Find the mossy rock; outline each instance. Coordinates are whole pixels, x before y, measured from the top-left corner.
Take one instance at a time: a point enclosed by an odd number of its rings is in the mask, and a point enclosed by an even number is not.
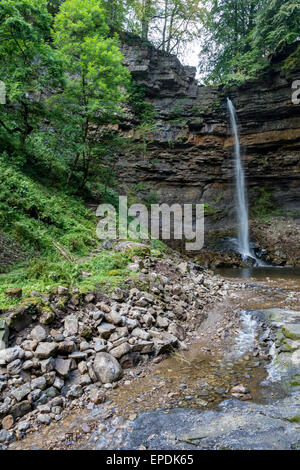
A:
[[[5,296],[6,296],[13,299],[20,299],[22,297],[23,293],[22,289],[20,288],[13,288],[5,291]]]
[[[46,307],[46,306],[41,309],[41,315],[40,320],[39,320],[41,324],[46,325],[52,324],[56,317],[56,313],[50,307]]]
[[[88,328],[85,328],[82,333],[82,336],[86,339],[88,340],[92,338],[93,337],[93,333],[92,329]]]
[[[285,337],[292,340],[300,340],[300,324],[286,324],[282,329],[282,331]]]
[[[294,417],[288,418],[288,422],[289,421],[292,423],[300,423],[300,414],[296,415]]]
[[[7,316],[5,318],[8,327],[16,331],[21,331],[31,324],[33,320],[33,316],[37,314],[37,305],[34,303],[27,302],[22,304],[15,308],[11,309],[7,312]]]
[[[292,353],[300,348],[300,341],[291,340],[289,339],[285,339],[282,344],[282,351]]]

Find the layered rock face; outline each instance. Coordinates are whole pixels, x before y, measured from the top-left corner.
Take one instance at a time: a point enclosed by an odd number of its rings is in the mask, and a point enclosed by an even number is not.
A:
[[[137,122],[134,118],[124,121],[119,127],[119,132],[134,138],[138,146],[118,155],[118,177],[126,191],[139,184],[140,197],[150,192],[155,193],[158,202],[175,203],[209,203],[206,227],[212,229],[235,225],[234,194],[233,141],[229,127],[226,103],[226,97],[230,96],[235,105],[240,125],[241,143],[245,157],[245,165],[248,181],[251,207],[255,206],[261,196],[258,188],[264,188],[275,208],[295,216],[300,215],[300,106],[292,103],[292,82],[300,78],[300,68],[287,77],[283,73],[274,71],[264,80],[252,81],[237,89],[226,90],[222,87],[201,87],[195,79],[195,69],[182,66],[176,57],[156,50],[152,47],[139,45],[123,46],[126,63],[135,80],[146,87],[147,100],[153,104],[157,113],[156,125],[147,132],[137,131]]]

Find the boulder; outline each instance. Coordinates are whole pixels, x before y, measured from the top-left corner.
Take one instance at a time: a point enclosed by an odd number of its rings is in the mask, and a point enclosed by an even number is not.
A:
[[[110,383],[114,382],[122,378],[123,373],[122,369],[117,359],[110,354],[104,352],[96,354],[94,361],[93,367],[97,377],[103,384]]]
[[[18,332],[22,331],[26,328],[32,323],[33,319],[32,316],[37,314],[37,308],[35,304],[30,303],[25,305],[21,305],[13,309],[9,310],[5,319],[7,323],[8,327]]]

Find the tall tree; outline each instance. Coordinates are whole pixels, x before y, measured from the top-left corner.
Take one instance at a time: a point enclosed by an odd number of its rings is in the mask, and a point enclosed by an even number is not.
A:
[[[284,49],[286,45],[291,44],[300,38],[300,0],[266,0],[262,5],[258,13],[256,20],[256,25],[253,36],[253,46],[257,48],[262,55],[267,55]]]
[[[13,141],[22,153],[28,136],[41,125],[42,119],[47,113],[45,96],[50,93],[53,89],[61,84],[62,76],[62,68],[59,54],[48,44],[52,19],[48,12],[46,0],[2,0],[0,4],[0,76],[6,87],[6,105],[0,107],[0,134],[4,135],[6,142]]]
[[[251,51],[251,35],[255,26],[256,16],[259,9],[265,0],[212,0],[211,7],[206,16],[205,23],[205,33],[203,36],[203,45],[200,56],[200,71],[208,75],[208,81],[220,82],[226,80],[227,76],[237,72],[239,68],[238,61],[238,57]]]
[[[157,20],[153,28],[152,37],[156,46],[161,49],[171,53],[178,53],[186,44],[190,42],[199,35],[199,30],[203,17],[204,11],[205,11],[202,0],[164,0],[157,2],[158,10]]]
[[[57,110],[63,114],[64,120],[60,119],[61,133],[65,138],[65,144],[74,155],[68,179],[69,181],[74,171],[81,172],[83,186],[87,180],[91,162],[97,153],[97,147],[101,133],[101,126],[115,118],[120,109],[120,104],[125,96],[125,88],[129,79],[129,73],[122,63],[123,57],[119,49],[118,38],[110,35],[110,30],[106,20],[106,11],[100,0],[66,0],[61,7],[54,24],[54,43],[64,58],[66,68],[69,74],[66,87],[62,95],[55,98]]]

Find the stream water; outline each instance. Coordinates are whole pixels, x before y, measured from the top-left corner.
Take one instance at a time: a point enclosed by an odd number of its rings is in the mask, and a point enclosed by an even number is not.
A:
[[[228,278],[228,282],[235,286],[231,292],[234,300],[232,307],[238,314],[239,321],[224,335],[214,323],[219,321],[221,309],[211,323],[216,335],[215,339],[205,348],[206,335],[211,334],[204,324],[202,336],[186,351],[176,352],[159,364],[150,366],[147,372],[141,367],[127,373],[127,380],[118,388],[107,391],[106,403],[86,408],[84,404],[60,422],[13,445],[12,448],[30,449],[43,448],[50,442],[50,448],[89,449],[229,449],[290,449],[300,447],[300,357],[295,349],[296,360],[293,372],[293,390],[287,388],[290,378],[277,367],[275,341],[276,331],[274,327],[284,320],[300,326],[300,270],[270,270],[252,268],[248,273],[252,280],[240,290],[232,277],[241,277],[241,270],[222,271],[222,275]],[[233,393],[235,386],[245,386],[244,393]],[[88,434],[82,431],[86,427],[91,428]],[[273,318],[273,324],[268,322],[266,318]]]
[[[300,279],[300,268],[284,267],[248,267],[246,268],[224,268],[216,269],[215,273],[227,278],[255,279],[262,280],[268,279],[273,280],[283,279],[284,280],[295,280]]]

